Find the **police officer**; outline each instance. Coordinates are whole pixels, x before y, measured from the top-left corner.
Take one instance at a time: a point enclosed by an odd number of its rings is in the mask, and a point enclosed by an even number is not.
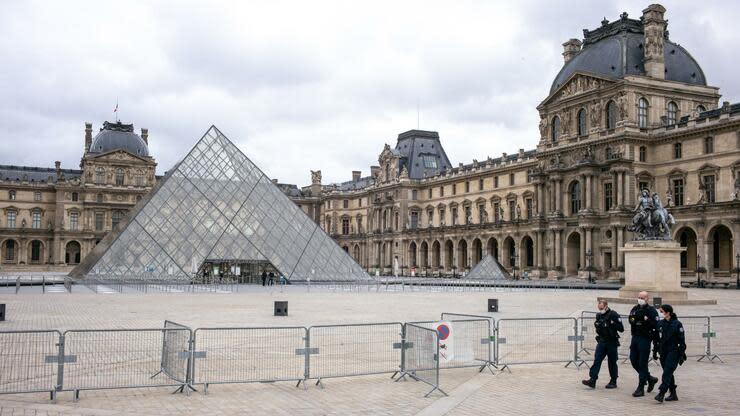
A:
[[[653,359],[659,353],[660,363],[663,369],[662,382],[659,388],[659,392],[655,398],[658,402],[669,401],[677,401],[676,387],[674,373],[678,366],[683,364],[686,359],[686,347],[684,329],[670,305],[665,304],[660,307],[660,311],[663,315],[663,320],[658,323],[658,348],[653,353]],[[670,395],[665,397],[666,391],[670,391]]]
[[[608,365],[610,381],[604,388],[612,389],[617,387],[618,369],[617,360],[618,360],[619,332],[624,332],[624,328],[620,316],[617,312],[610,309],[606,300],[600,300],[597,306],[598,312],[595,320],[596,336],[597,346],[595,352],[594,362],[590,369],[589,376],[590,378],[581,382],[590,388],[595,388],[596,382],[604,358],[608,356]]]
[[[657,330],[658,314],[655,308],[647,304],[648,296],[647,292],[643,291],[638,294],[638,304],[633,307],[629,316],[632,338],[630,348],[630,361],[633,367],[639,373],[639,385],[633,393],[633,397],[640,397],[646,395],[644,390],[646,383],[648,394],[652,391],[658,379],[650,375],[648,365],[650,358],[651,343],[656,345],[657,341]]]

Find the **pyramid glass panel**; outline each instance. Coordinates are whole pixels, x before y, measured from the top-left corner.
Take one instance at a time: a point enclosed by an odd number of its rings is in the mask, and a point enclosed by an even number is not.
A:
[[[499,280],[506,279],[510,277],[509,273],[504,269],[494,257],[489,254],[476,265],[465,277],[471,279],[488,279]]]
[[[133,211],[127,225],[102,242],[70,275],[98,280],[135,281],[139,282],[194,281],[205,263],[234,262],[269,263],[281,274],[294,281],[306,280],[325,281],[370,280],[370,276],[293,202],[231,142],[216,127],[211,127],[196,145],[162,180],[144,204]]]

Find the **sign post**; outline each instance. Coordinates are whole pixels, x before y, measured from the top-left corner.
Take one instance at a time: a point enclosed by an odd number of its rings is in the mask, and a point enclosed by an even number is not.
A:
[[[453,329],[451,323],[447,321],[441,321],[435,324],[438,335],[440,362],[449,362],[454,358],[453,339]]]

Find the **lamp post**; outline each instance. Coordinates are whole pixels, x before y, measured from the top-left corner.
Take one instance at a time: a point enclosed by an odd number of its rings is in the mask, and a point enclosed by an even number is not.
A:
[[[735,269],[736,275],[736,290],[740,290],[740,253],[736,254],[736,265]]]
[[[511,256],[510,254],[510,259],[512,266],[513,279],[516,280],[517,278],[516,272],[517,268],[517,256],[515,252],[512,252]]]
[[[594,283],[593,279],[592,281],[591,269],[593,254],[591,250],[588,250],[585,255],[587,263],[588,277],[588,283]]]
[[[702,287],[701,276],[701,268],[700,264],[701,260],[701,256],[697,254],[696,266],[697,280],[697,287],[700,288]]]

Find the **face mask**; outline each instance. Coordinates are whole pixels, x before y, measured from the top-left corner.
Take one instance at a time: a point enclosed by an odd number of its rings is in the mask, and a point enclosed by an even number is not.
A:
[[[605,311],[605,309],[600,309],[596,312],[599,314],[603,314]]]
[[[638,299],[638,304],[642,306],[643,305],[645,305],[646,301],[643,299]]]

